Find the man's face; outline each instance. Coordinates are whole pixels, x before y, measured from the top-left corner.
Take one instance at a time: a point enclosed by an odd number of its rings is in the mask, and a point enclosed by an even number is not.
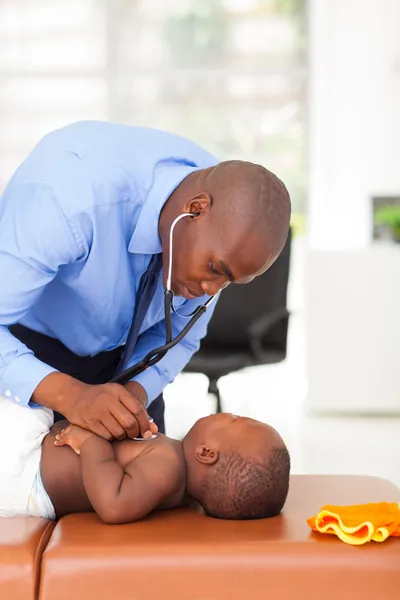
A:
[[[193,219],[189,216],[185,223],[179,221],[174,229],[172,251],[172,289],[175,295],[182,296],[189,299],[206,294],[213,296],[233,282],[238,283],[248,283],[257,275],[265,271],[272,263],[275,257],[272,246],[258,235],[237,226],[229,227],[225,224],[213,223],[209,213],[206,217]],[[164,285],[166,281],[168,268],[169,248],[163,247]]]

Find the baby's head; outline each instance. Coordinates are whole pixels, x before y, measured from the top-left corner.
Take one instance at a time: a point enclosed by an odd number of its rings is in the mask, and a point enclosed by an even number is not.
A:
[[[214,517],[229,519],[251,519],[271,517],[280,512],[286,500],[289,484],[290,458],[286,446],[277,431],[268,425],[249,418],[239,417],[226,412],[199,419],[182,441],[187,468],[187,493],[202,505],[207,514]]]

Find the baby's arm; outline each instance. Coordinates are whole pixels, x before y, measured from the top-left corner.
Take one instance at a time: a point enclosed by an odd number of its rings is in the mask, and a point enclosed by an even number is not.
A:
[[[131,522],[141,519],[159,506],[173,491],[174,484],[177,480],[177,462],[172,450],[167,446],[153,446],[145,453],[134,459],[123,468],[116,458],[112,444],[90,432],[74,426],[69,426],[60,435],[56,445],[69,445],[81,456],[82,473],[85,489],[94,510],[105,523],[112,524]]]

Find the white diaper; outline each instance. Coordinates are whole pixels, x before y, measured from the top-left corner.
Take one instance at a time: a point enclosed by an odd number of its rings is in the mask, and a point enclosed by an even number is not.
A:
[[[33,408],[21,406],[5,397],[0,396],[0,517],[23,516],[31,516],[55,519],[54,508],[42,483],[40,469],[42,446],[42,442],[54,422],[53,412],[45,407]]]

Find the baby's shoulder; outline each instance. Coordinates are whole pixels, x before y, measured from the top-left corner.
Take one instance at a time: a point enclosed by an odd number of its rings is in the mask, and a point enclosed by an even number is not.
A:
[[[158,472],[158,479],[163,485],[165,493],[164,499],[159,508],[173,508],[181,505],[185,495],[186,485],[186,466],[183,454],[181,443],[164,437],[158,444],[154,445],[153,456],[153,460],[154,470]]]
[[[125,456],[129,461],[136,460],[144,461],[157,466],[158,470],[166,469],[170,474],[176,472],[179,474],[186,469],[182,449],[182,444],[176,440],[173,440],[161,434],[155,439],[133,441],[131,440],[123,442],[124,449],[129,456]]]
[[[161,435],[155,444],[153,444],[153,450],[157,455],[157,459],[167,467],[167,466],[171,469],[177,469],[180,471],[185,468],[185,465],[181,443]]]
[[[169,508],[179,506],[182,502],[185,493],[186,485],[186,468],[181,443],[161,435],[156,439],[147,441],[133,442],[137,444],[136,449],[140,452],[130,464],[130,468],[137,472],[137,469],[145,475],[146,483],[158,489],[161,494],[162,500],[158,508]]]

